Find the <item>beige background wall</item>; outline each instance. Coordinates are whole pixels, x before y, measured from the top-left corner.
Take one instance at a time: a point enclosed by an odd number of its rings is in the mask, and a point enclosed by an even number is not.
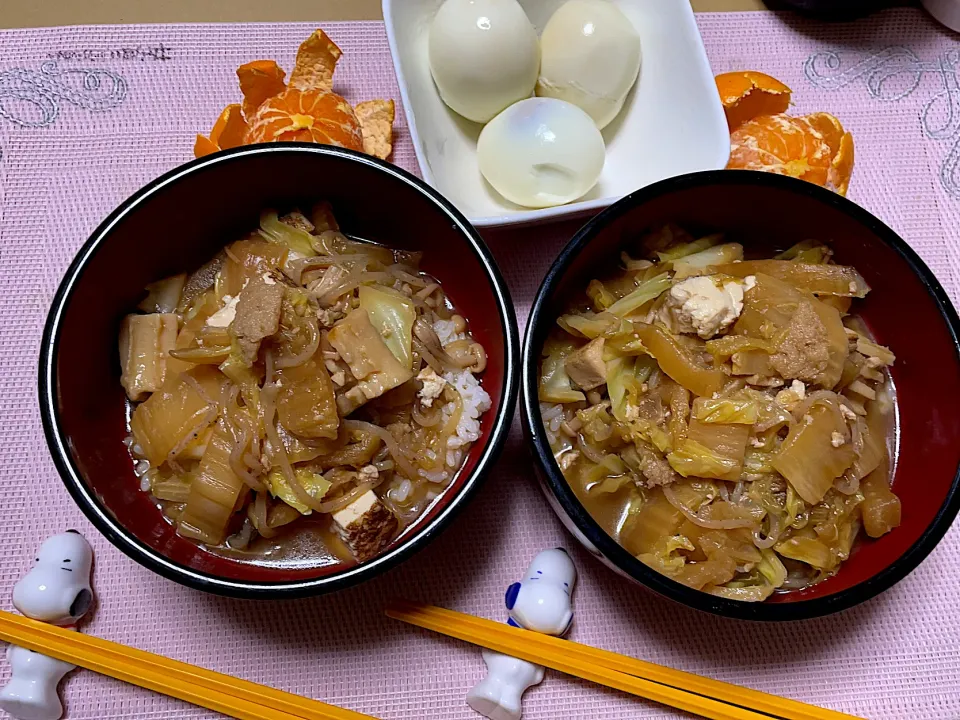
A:
[[[89,0],[0,0],[0,28],[7,28],[83,24],[136,23],[292,21],[382,20],[380,0]],[[696,11],[763,10],[762,0],[690,0]]]

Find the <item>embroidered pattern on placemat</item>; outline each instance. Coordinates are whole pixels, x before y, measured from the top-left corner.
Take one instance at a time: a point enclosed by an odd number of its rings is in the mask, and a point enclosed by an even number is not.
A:
[[[879,101],[896,102],[912,95],[919,87],[924,76],[932,74],[942,82],[943,89],[932,96],[924,105],[921,112],[921,128],[926,137],[932,140],[954,142],[940,168],[940,181],[945,191],[952,197],[960,199],[960,76],[960,48],[946,51],[934,60],[924,61],[910,48],[902,46],[890,46],[868,55],[827,51],[812,54],[804,63],[804,73],[810,82],[825,90],[838,90],[864,77],[869,94]]]
[[[110,70],[95,68],[61,69],[55,61],[42,64],[39,71],[22,68],[16,68],[0,72],[0,117],[22,127],[40,127],[52,124],[59,116],[61,100],[84,109],[96,112],[112,109],[121,104],[126,96],[128,84],[122,76]]]

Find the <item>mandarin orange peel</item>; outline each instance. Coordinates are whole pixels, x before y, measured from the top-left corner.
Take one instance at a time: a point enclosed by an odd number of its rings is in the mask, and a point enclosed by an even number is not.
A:
[[[273,60],[258,60],[241,65],[236,72],[244,102],[228,106],[222,113],[208,138],[198,134],[194,148],[195,156],[199,157],[223,149],[256,142],[304,141],[330,144],[359,151],[384,159],[392,153],[392,126],[395,119],[395,103],[391,100],[372,100],[359,103],[355,109],[341,96],[333,92],[333,75],[343,51],[319,28],[300,45],[288,83],[284,82],[285,72]]]

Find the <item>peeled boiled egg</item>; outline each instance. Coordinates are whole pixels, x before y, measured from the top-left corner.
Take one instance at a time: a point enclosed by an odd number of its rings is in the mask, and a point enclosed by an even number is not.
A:
[[[585,194],[596,184],[604,165],[605,149],[603,138],[590,116],[573,104],[552,98],[530,98],[513,104],[488,123],[480,134],[477,147],[479,167],[484,178],[506,199],[521,206],[537,208],[555,206],[573,201]]]
[[[539,43],[535,29],[516,0],[447,0],[436,13],[429,30],[428,49],[430,69],[441,98],[452,110],[472,121],[485,123],[514,102],[532,96],[537,79],[540,60]]]
[[[638,77],[641,61],[640,37],[629,19],[614,5],[606,0],[569,0],[550,16],[541,36],[541,67],[536,89],[537,96],[558,98],[573,103],[588,113],[594,120],[598,128],[603,128],[620,112],[626,96]]]

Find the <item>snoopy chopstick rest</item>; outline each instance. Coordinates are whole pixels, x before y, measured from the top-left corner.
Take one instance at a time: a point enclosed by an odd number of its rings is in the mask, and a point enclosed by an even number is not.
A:
[[[14,585],[13,603],[22,614],[32,619],[72,629],[93,604],[91,576],[93,554],[90,545],[77,531],[70,530],[49,538],[42,543],[32,569]],[[11,644],[6,652],[11,671],[10,680],[0,692],[0,707],[18,720],[58,720],[64,712],[58,693],[58,682],[76,666]]]
[[[541,551],[533,560],[521,582],[513,583],[506,591],[506,605],[509,615],[508,624],[549,635],[562,636],[568,631],[573,618],[572,593],[576,578],[576,569],[566,551],[560,548]],[[544,676],[544,667],[533,663],[489,650],[483,650],[482,656],[487,667],[488,675],[467,694],[467,703],[473,710],[492,720],[519,720],[522,713],[522,697],[526,689],[541,682]]]

